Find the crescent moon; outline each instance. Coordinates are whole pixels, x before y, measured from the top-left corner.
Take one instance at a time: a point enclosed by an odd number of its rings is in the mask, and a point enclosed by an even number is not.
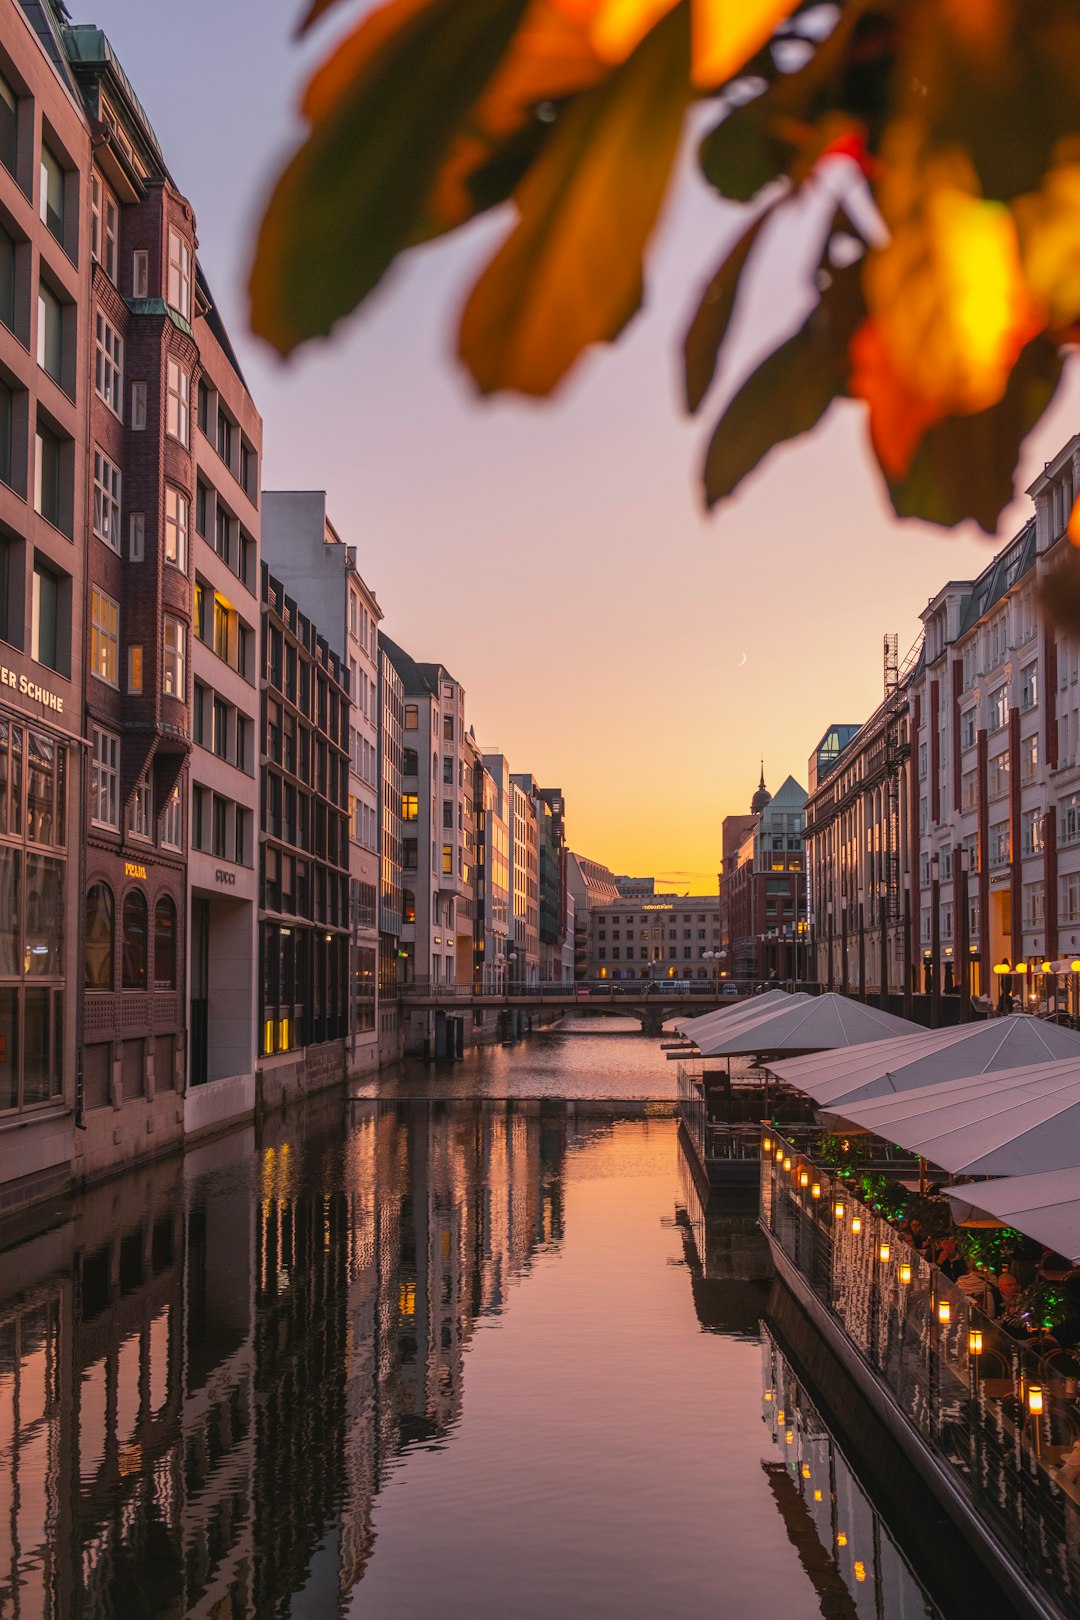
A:
[[[739,667],[745,666],[748,660],[748,655],[744,650],[740,656]]]

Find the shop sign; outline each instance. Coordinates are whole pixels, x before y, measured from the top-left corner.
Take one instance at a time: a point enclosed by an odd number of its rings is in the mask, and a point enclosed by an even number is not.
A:
[[[147,877],[147,873],[145,865],[127,861],[124,866],[124,876],[146,882]]]
[[[670,911],[674,909],[673,903],[645,903],[640,907],[644,911]]]
[[[236,874],[225,869],[217,868],[214,873],[216,882],[226,885],[235,886],[236,882]]]
[[[7,666],[0,664],[0,687],[12,689],[22,696],[58,714],[62,714],[64,710],[64,700],[62,696],[35,682],[27,675],[16,671]]]

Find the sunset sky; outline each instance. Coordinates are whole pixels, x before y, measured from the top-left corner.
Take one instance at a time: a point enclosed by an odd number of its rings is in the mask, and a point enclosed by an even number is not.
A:
[[[854,407],[834,410],[824,431],[774,455],[729,505],[704,518],[696,483],[708,424],[682,414],[678,348],[699,287],[720,256],[735,215],[688,172],[650,263],[649,306],[614,349],[589,356],[554,403],[478,402],[450,355],[457,307],[486,246],[506,229],[503,216],[416,257],[333,340],[284,367],[248,335],[244,286],[261,199],[299,132],[294,111],[301,82],[339,28],[352,25],[365,6],[350,3],[301,50],[292,38],[301,0],[187,0],[180,24],[161,0],[67,0],[74,18],[104,27],[155,127],[172,173],[196,208],[202,261],[265,422],[265,486],[326,488],[332,517],[384,607],[386,630],[418,659],[443,661],[466,686],[467,714],[481,744],[566,794],[570,845],[620,871],[655,874],[679,890],[715,891],[722,817],[747,808],[762,757],[773,790],[789,772],[805,785],[807,755],[830,722],[864,719],[881,697],[882,634],[897,631],[902,654],[918,635],[918,611],[947,578],[969,578],[988,562],[993,546],[973,530],[954,536],[890,519]],[[738,318],[743,360],[794,317],[784,283],[791,238],[775,242],[757,300]],[[1050,416],[1028,444],[1020,488],[1076,427],[1080,391],[1074,371]],[[1001,528],[1004,541],[1028,515],[1023,494]]]

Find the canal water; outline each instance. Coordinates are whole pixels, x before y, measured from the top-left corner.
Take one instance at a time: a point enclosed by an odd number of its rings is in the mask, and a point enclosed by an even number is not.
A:
[[[304,1108],[109,1182],[42,1214],[0,1247],[0,1618],[294,1617],[298,1620],[634,1620],[826,1616],[936,1620],[933,1570],[893,1537],[887,1504],[857,1476],[768,1323],[771,1273],[751,1203],[705,1209],[671,1114],[670,1069],[644,1036],[563,1033],[477,1054],[451,1070],[409,1068],[361,1096],[313,1098]]]

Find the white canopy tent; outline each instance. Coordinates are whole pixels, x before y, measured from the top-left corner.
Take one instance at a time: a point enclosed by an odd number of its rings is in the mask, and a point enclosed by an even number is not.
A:
[[[764,1016],[735,1028],[726,1024],[696,1038],[702,1056],[761,1054],[795,1054],[853,1045],[917,1032],[919,1027],[909,1021],[864,1005],[836,993],[801,999],[793,997],[788,1004],[769,1009]]]
[[[1080,1265],[1080,1165],[1069,1168],[1003,1178],[943,1191],[957,1209],[972,1208],[983,1211]]]
[[[955,1174],[1012,1175],[1073,1168],[1080,1163],[1080,1058],[1067,1059],[963,1078],[843,1105],[843,1117]]]
[[[831,1110],[844,1114],[847,1103],[939,1084],[945,1081],[1069,1058],[1080,1060],[1080,1033],[1023,1013],[1006,1018],[987,1020],[946,1029],[924,1030],[900,1038],[769,1063],[770,1072]]]
[[[732,1004],[692,1018],[677,1020],[674,1025],[678,1033],[692,1039],[713,1027],[718,1027],[722,1022],[726,1028],[732,1018],[747,1016],[758,1016],[778,1006],[811,999],[803,992],[793,994],[777,988],[752,997],[739,999]]]

